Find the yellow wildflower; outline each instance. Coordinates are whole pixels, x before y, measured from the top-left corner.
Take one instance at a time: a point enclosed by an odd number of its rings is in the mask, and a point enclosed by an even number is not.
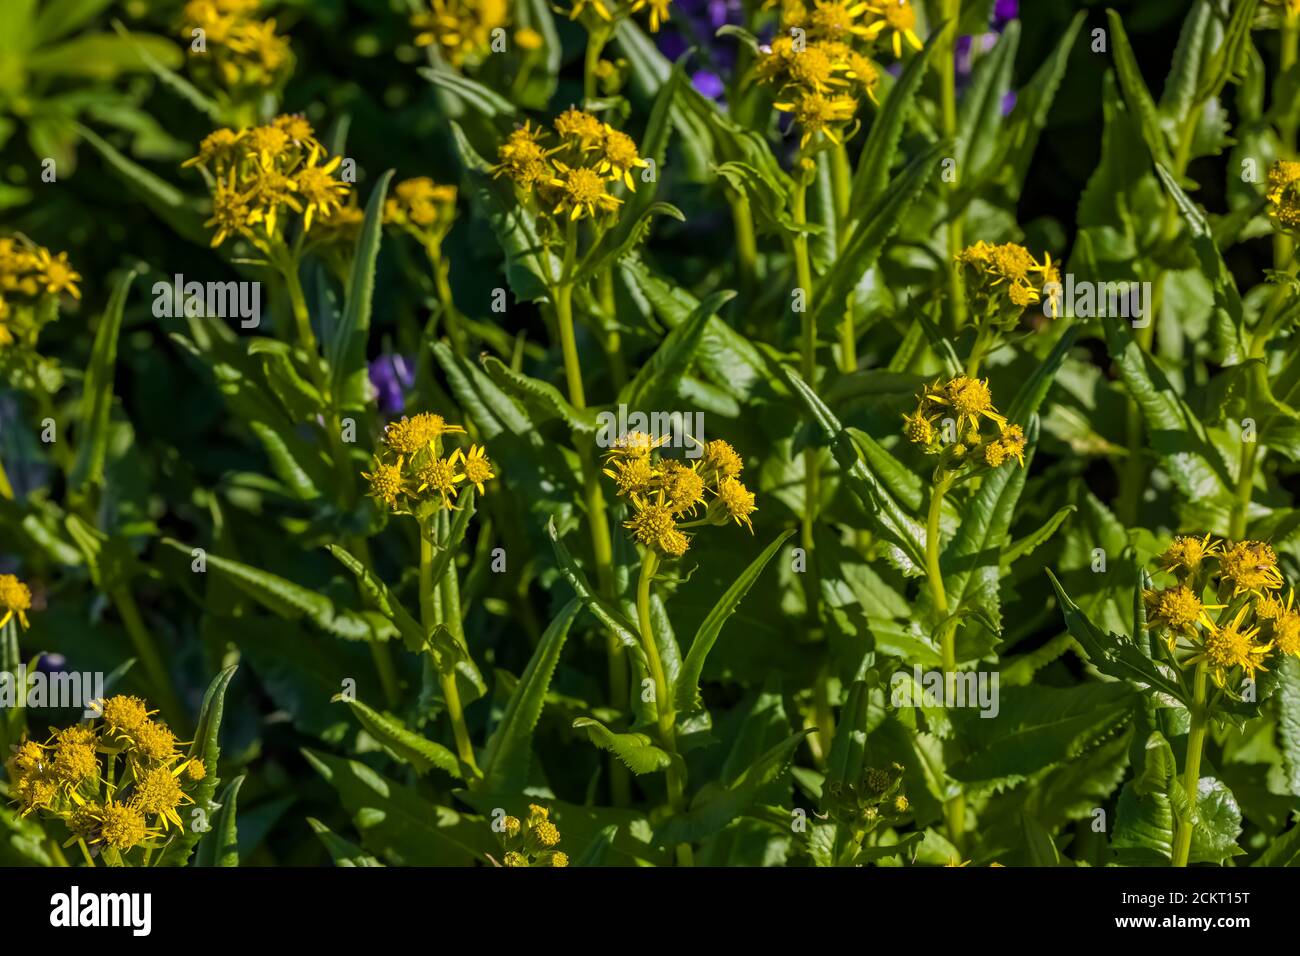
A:
[[[1248,591],[1272,590],[1282,588],[1284,581],[1277,567],[1277,559],[1274,550],[1266,543],[1248,540],[1235,543],[1219,557],[1219,572],[1224,583],[1231,586],[1233,596]]]
[[[901,57],[904,41],[915,50],[920,51],[923,45],[915,30],[916,22],[916,12],[909,0],[877,0],[871,10],[880,17],[861,34],[867,39],[874,40],[887,32],[889,36],[892,49],[895,57]]]
[[[16,618],[20,626],[25,629],[30,626],[26,612],[32,608],[32,597],[30,589],[13,574],[0,574],[0,628],[4,627],[11,619]]]
[[[1300,162],[1282,160],[1275,163],[1269,172],[1267,198],[1269,205],[1269,215],[1280,228],[1291,231],[1300,231]]]
[[[371,473],[362,472],[362,477],[367,479],[370,486],[368,495],[382,502],[391,509],[397,506],[399,498],[405,491],[401,456],[395,464],[388,464],[376,457],[373,462]]]
[[[678,529],[671,507],[659,501],[648,502],[638,497],[633,497],[634,512],[632,518],[623,525],[631,530],[636,541],[667,557],[681,557],[689,548],[689,538]]]
[[[568,213],[568,219],[575,220],[582,218],[584,214],[593,218],[602,213],[614,212],[622,204],[621,200],[609,194],[606,189],[606,180],[595,170],[584,167],[570,167],[558,161],[554,164],[558,175],[548,182],[560,191],[558,200],[553,210],[554,214]]]
[[[1257,644],[1254,639],[1260,631],[1258,627],[1245,628],[1241,625],[1248,607],[1243,607],[1231,622],[1221,627],[1210,623],[1210,633],[1206,636],[1197,653],[1188,660],[1189,664],[1205,663],[1218,686],[1223,687],[1227,672],[1237,667],[1242,668],[1248,678],[1253,679],[1256,670],[1267,671],[1261,662],[1273,647],[1273,643]]]
[[[484,449],[476,445],[471,445],[469,452],[465,453],[458,449],[453,455],[453,459],[458,460],[461,464],[464,479],[476,488],[480,495],[484,493],[484,483],[495,477],[492,468],[492,464],[486,456]]]
[[[1210,535],[1206,534],[1203,539],[1192,536],[1177,536],[1161,557],[1162,570],[1175,573],[1181,578],[1198,574],[1204,561],[1208,558],[1215,557],[1221,553],[1223,546],[1222,542],[1212,541]]]
[[[458,491],[458,484],[465,480],[465,476],[457,471],[455,456],[444,458],[432,458],[416,471],[417,491],[422,493],[427,489],[437,492],[444,508],[451,508]]]

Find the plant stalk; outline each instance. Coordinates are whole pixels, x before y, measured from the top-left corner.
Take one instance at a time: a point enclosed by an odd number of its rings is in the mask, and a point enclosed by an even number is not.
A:
[[[1194,680],[1194,695],[1189,732],[1183,785],[1188,805],[1188,817],[1180,822],[1175,840],[1172,862],[1173,867],[1187,867],[1191,844],[1196,822],[1201,757],[1208,727],[1208,716],[1206,708],[1207,686],[1207,674],[1205,661],[1197,665]]]

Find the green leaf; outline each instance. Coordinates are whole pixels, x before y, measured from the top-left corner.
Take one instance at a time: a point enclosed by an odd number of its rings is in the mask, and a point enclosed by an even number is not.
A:
[[[656,840],[667,845],[703,840],[719,832],[751,807],[762,789],[785,772],[796,749],[813,730],[802,730],[791,735],[762,754],[748,767],[727,785],[708,783],[697,792],[686,812],[670,818],[655,829]]]
[[[990,53],[980,59],[973,72],[971,82],[960,101],[957,140],[953,148],[960,183],[971,183],[984,180],[989,166],[995,161],[1001,132],[1006,125],[1002,110],[1003,101],[1010,89],[1020,34],[1020,20],[1013,20],[1007,26]]]
[[[639,733],[614,733],[594,718],[577,718],[573,723],[574,729],[585,729],[590,740],[597,747],[612,753],[635,774],[642,775],[668,769],[673,759],[670,754],[653,744],[649,736]]]
[[[324,824],[312,817],[307,817],[307,821],[330,855],[337,867],[380,867],[384,865],[375,858],[365,853],[360,847],[336,835]]]
[[[889,552],[890,561],[906,574],[921,574],[925,565],[925,529],[901,508],[860,455],[852,440],[839,421],[808,384],[803,381],[791,368],[780,367],[793,393],[802,400],[814,421],[830,441],[833,453],[843,472],[843,480],[860,500],[873,527],[892,547]]]
[[[1166,865],[1172,859],[1175,820],[1170,791],[1177,790],[1179,783],[1171,747],[1163,735],[1155,731],[1146,741],[1144,766],[1135,778],[1122,788],[1116,811],[1115,829],[1112,838],[1112,846],[1119,851],[1138,851],[1138,853],[1121,854],[1121,860],[1127,856],[1140,863]]]
[[[363,845],[372,852],[398,865],[423,866],[467,865],[484,862],[488,853],[498,852],[489,826],[482,818],[470,817],[429,801],[414,790],[396,783],[362,763],[312,750],[302,750],[304,757],[337,792],[361,834]]]
[[[741,573],[721,596],[697,629],[678,678],[675,703],[678,710],[685,713],[695,712],[702,707],[699,682],[707,656],[712,649],[725,622],[734,613],[742,600],[783,544],[795,533],[794,529],[787,529],[778,535]]]
[[[1054,574],[1049,569],[1047,573],[1055,590],[1068,628],[1096,668],[1104,674],[1134,682],[1140,687],[1148,686],[1187,703],[1183,690],[1146,655],[1131,638],[1106,633],[1097,628],[1069,597]]]
[[[482,764],[484,777],[483,789],[495,793],[522,792],[527,784],[533,755],[533,735],[544,705],[547,692],[570,628],[582,605],[576,597],[565,605],[544,632],[506,707],[505,712],[489,740]]]
[[[425,774],[432,769],[437,768],[459,779],[463,777],[457,756],[446,747],[408,729],[399,719],[388,714],[379,713],[360,701],[337,695],[333,701],[345,703],[364,728],[399,759],[413,768],[419,776]]]
[[[1107,321],[1102,323],[1109,351],[1129,392],[1140,409],[1147,428],[1152,449],[1161,457],[1164,469],[1186,499],[1203,506],[1230,496],[1233,485],[1227,474],[1221,457],[1211,444],[1200,421],[1176,393],[1171,383],[1138,344],[1129,329],[1121,323]]]
[[[617,825],[608,825],[600,830],[598,835],[588,846],[581,856],[576,859],[571,865],[581,867],[596,867],[604,865],[604,861],[610,854],[618,829]]]
[[[706,326],[724,304],[734,297],[735,293],[728,290],[721,290],[711,294],[699,303],[685,321],[672,330],[621,393],[619,401],[634,410],[654,408],[677,397],[679,384],[701,346]]]
[[[378,611],[357,611],[339,607],[327,596],[256,567],[208,553],[205,558],[210,572],[215,572],[239,590],[279,616],[294,621],[306,619],[328,634],[350,641],[383,641],[397,635],[397,629]],[[164,538],[162,543],[189,556],[192,548],[174,539]]]
[[[370,603],[395,626],[408,650],[418,654],[424,650],[426,637],[422,627],[408,611],[400,604],[384,582],[357,558],[339,545],[329,544],[327,548],[336,559],[355,575],[361,591]]]
[[[1189,863],[1205,863],[1222,864],[1225,860],[1243,854],[1236,842],[1242,831],[1242,814],[1233,794],[1223,782],[1211,777],[1200,777],[1198,784],[1198,794],[1195,813],[1195,824],[1189,856]]]
[[[1282,752],[1283,778],[1287,792],[1300,798],[1300,660],[1291,655],[1284,655],[1278,667],[1280,680],[1277,696],[1278,718],[1278,744]]]
[[[196,211],[193,204],[181,191],[124,155],[88,127],[76,123],[76,130],[103,158],[122,179],[129,190],[181,237],[201,247],[210,246],[211,234],[203,224],[203,218]]]
[[[1172,167],[1173,163],[1155,103],[1143,79],[1120,15],[1112,9],[1107,9],[1115,65],[1125,100],[1136,119],[1143,139],[1147,146],[1154,161],[1167,167]]]
[[[639,634],[618,609],[596,593],[562,541],[552,519],[547,526],[547,533],[551,540],[561,573],[574,590],[577,596],[603,626],[607,629],[626,647],[642,653]]]
[[[194,803],[190,813],[197,814],[201,812],[210,822],[219,808],[212,800],[219,782],[218,765],[220,750],[218,740],[223,715],[225,693],[237,669],[237,665],[231,665],[218,674],[209,685],[205,693],[193,739],[187,757],[202,761],[207,773],[199,782],[191,795]],[[191,820],[165,847],[157,861],[158,866],[185,866],[203,833],[193,825],[200,817],[192,815]]]
[[[1059,509],[1040,527],[1012,543],[1002,551],[1000,559],[1001,566],[1005,569],[1021,558],[1026,556],[1048,541],[1069,515],[1078,510],[1075,505],[1066,505]]]
[[[487,355],[482,358],[483,367],[494,382],[525,404],[541,411],[547,417],[536,419],[543,422],[548,418],[559,418],[576,436],[591,436],[597,431],[597,417],[595,412],[589,409],[577,410],[554,385],[516,371],[494,356]]]
[[[864,770],[870,701],[870,689],[866,681],[856,680],[850,686],[831,745],[826,764],[825,784],[837,783],[842,786],[852,784],[856,786]]]
[[[227,784],[220,801],[220,809],[210,822],[211,828],[200,840],[193,865],[205,867],[238,867],[239,863],[236,817],[238,793],[247,776],[241,775]]]
[[[907,117],[936,47],[942,46],[951,26],[946,24],[932,30],[923,50],[911,58],[900,77],[893,85],[873,121],[853,175],[849,206],[854,219],[858,219],[857,210],[864,210],[889,189],[890,172]]]
[[[489,120],[511,121],[516,115],[516,109],[510,101],[486,86],[462,74],[444,67],[422,67],[417,72],[440,90],[458,100],[463,106],[473,110]]]
[[[1160,103],[1160,113],[1171,121],[1173,130],[1179,129],[1187,119],[1196,101],[1196,95],[1206,54],[1207,40],[1213,40],[1213,12],[1210,0],[1196,0],[1183,22],[1169,74],[1163,88]]]
[[[33,29],[35,45],[42,45],[74,32],[87,24],[112,4],[114,0],[46,0],[36,17]]]
[[[1091,683],[1062,688],[1035,686],[1002,689],[997,698],[997,710],[988,718],[967,700],[967,707],[953,711],[959,735],[971,755],[950,766],[947,771],[954,779],[969,782],[1030,775],[1053,765],[1075,759],[1098,742],[1124,727],[1129,719],[1136,699],[1135,690],[1125,682]]]
[[[86,374],[78,418],[77,439],[77,456],[69,479],[73,489],[82,490],[91,485],[102,486],[109,439],[110,420],[118,343],[126,300],[132,283],[139,273],[133,268],[123,276],[115,286],[96,333]]]
[[[356,243],[347,300],[339,324],[327,346],[332,389],[339,407],[349,409],[363,409],[367,403],[369,383],[366,350],[370,327],[377,260],[383,233],[383,212],[388,186],[394,171],[388,170],[380,178],[368,201],[363,223]]]
[[[923,190],[933,174],[934,167],[949,145],[941,142],[911,161],[886,190],[864,212],[861,222],[837,257],[834,266],[818,281],[814,303],[814,321],[818,329],[827,326],[843,314],[845,303],[864,275],[876,262],[887,240],[901,225],[909,208]]]
[[[133,34],[129,41],[112,34],[99,32],[83,34],[33,52],[26,60],[27,70],[50,77],[70,77],[104,81],[113,79],[123,73],[146,72],[149,68],[139,52],[143,49],[155,60],[171,68],[182,66],[183,56],[176,44],[165,38],[150,34]]]

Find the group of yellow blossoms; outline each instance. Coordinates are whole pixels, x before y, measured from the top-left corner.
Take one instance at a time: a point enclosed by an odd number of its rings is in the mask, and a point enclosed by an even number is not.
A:
[[[567,854],[557,849],[561,836],[559,830],[549,818],[549,810],[536,804],[530,804],[528,817],[522,822],[515,816],[505,816],[501,822],[501,834],[505,852],[502,864],[507,867],[567,867],[569,862]]]
[[[995,408],[987,381],[960,375],[946,382],[938,381],[922,390],[918,398],[918,407],[914,413],[903,415],[907,440],[923,447],[926,454],[946,454],[945,463],[952,467],[985,465],[994,469],[1013,459],[1023,468],[1026,441],[1022,428],[1007,421]],[[996,427],[996,434],[988,430]]]
[[[1300,232],[1300,162],[1279,161],[1270,169],[1267,196],[1270,217],[1279,228],[1293,232]]]
[[[624,523],[636,541],[663,557],[680,557],[689,549],[690,539],[683,529],[707,525],[724,525],[733,520],[752,530],[750,515],[756,510],[755,497],[739,478],[744,463],[731,445],[721,439],[707,442],[699,459],[688,462],[661,457],[657,449],[665,441],[640,432],[631,432],[617,440],[608,453],[604,473],[614,481],[619,495],[631,501],[632,517]],[[705,509],[702,518],[694,518],[701,506]]]
[[[810,5],[800,0],[781,2],[780,31],[769,47],[764,47],[755,65],[755,79],[775,90],[775,109],[791,114],[801,133],[801,147],[819,133],[836,144],[845,138],[845,127],[854,119],[863,95],[874,101],[881,73],[869,57],[876,43],[888,39],[896,58],[901,56],[904,44],[919,50],[922,44],[915,30],[916,14],[909,0],[816,0]]]
[[[635,191],[634,170],[648,168],[649,162],[642,158],[633,139],[587,112],[570,107],[553,122],[554,137],[528,123],[514,130],[499,148],[493,176],[509,178],[519,190],[523,202],[537,207],[540,211],[569,220],[601,217],[617,211],[623,201],[609,192],[609,186],[620,181],[630,190]]]
[[[435,46],[446,61],[454,68],[477,64],[492,48],[495,31],[503,30],[511,23],[510,6],[507,0],[428,0],[426,9],[421,9],[411,16],[411,24],[418,32],[414,42],[421,47]],[[532,28],[524,27],[514,31],[513,38],[516,45],[525,50],[535,50],[543,45],[543,36]]]
[[[1224,687],[1228,672],[1240,667],[1246,677],[1253,678],[1256,671],[1267,671],[1263,663],[1272,651],[1300,657],[1300,613],[1295,609],[1293,588],[1283,601],[1280,592],[1285,584],[1272,546],[1252,539],[1237,542],[1217,541],[1208,536],[1177,536],[1161,559],[1162,570],[1175,574],[1177,583],[1169,588],[1145,590],[1144,599],[1149,628],[1160,635],[1179,666],[1204,664],[1219,687]],[[1215,610],[1222,612],[1215,621],[1208,612]],[[1213,596],[1205,603],[1207,590]]]
[[[202,71],[210,69],[219,85],[229,88],[248,87],[272,87],[285,78],[292,63],[291,49],[287,38],[277,34],[275,21],[258,19],[255,15],[262,5],[261,0],[191,0],[183,7],[179,34],[187,42],[192,65]]]
[[[974,302],[977,320],[996,327],[1007,328],[1013,327],[1028,306],[1041,302],[1045,288],[1050,284],[1059,285],[1061,278],[1059,269],[1048,253],[1041,264],[1025,247],[1015,243],[993,244],[981,240],[961,251],[956,257],[964,272],[968,291]],[[1048,292],[1051,316],[1058,319],[1059,297]]]
[[[205,225],[215,229],[212,246],[218,246],[233,236],[243,236],[262,248],[280,241],[282,229],[290,212],[301,215],[304,233],[316,222],[326,221],[343,212],[353,187],[336,176],[343,157],[328,157],[325,149],[317,140],[311,124],[301,115],[282,115],[265,125],[240,130],[218,129],[203,139],[198,154],[182,165],[200,167],[209,175],[212,192],[212,217]]]
[[[139,846],[151,847],[171,826],[184,827],[179,807],[194,800],[184,789],[207,776],[203,761],[183,756],[173,733],[162,723],[154,720],[144,701],[136,697],[116,696],[91,703],[100,716],[93,721],[54,731],[44,744],[25,739],[6,763],[13,798],[23,816],[36,812],[63,821],[71,835],[65,846],[81,841],[87,846],[101,844],[107,854],[119,854]]]
[[[415,177],[398,183],[386,200],[384,210],[384,223],[408,233],[424,245],[440,242],[454,223],[458,191],[456,186],[439,184],[427,177]]]
[[[465,433],[464,428],[448,424],[441,416],[431,413],[421,413],[389,424],[384,432],[382,449],[374,456],[371,472],[362,474],[369,482],[369,495],[382,503],[394,514],[414,514],[419,504],[426,503],[441,509],[453,509],[462,484],[472,485],[482,495],[485,483],[496,477],[492,464],[481,447],[473,444],[467,452],[459,447],[443,456],[443,435]]]
[[[77,299],[81,297],[77,284],[82,278],[69,264],[66,253],[53,254],[47,249],[22,238],[0,238],[0,348],[10,345],[30,328],[35,329],[38,325],[25,319],[33,306],[44,297],[66,293]]]

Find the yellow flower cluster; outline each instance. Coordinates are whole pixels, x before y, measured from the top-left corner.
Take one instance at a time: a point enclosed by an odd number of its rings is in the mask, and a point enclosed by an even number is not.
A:
[[[690,539],[683,529],[709,524],[723,525],[733,521],[752,530],[751,515],[756,510],[755,497],[738,478],[744,464],[732,446],[723,440],[714,440],[705,444],[700,459],[688,463],[658,455],[658,447],[664,441],[640,432],[631,432],[618,440],[608,453],[604,473],[614,481],[619,495],[629,500],[633,508],[632,516],[625,524],[636,541],[664,557],[680,557],[689,549]],[[705,513],[698,519],[693,518],[701,506]]]
[[[509,5],[505,0],[428,0],[428,9],[417,12],[411,18],[411,25],[419,31],[414,42],[421,47],[436,46],[445,60],[454,68],[477,64],[491,51],[499,29],[503,31],[511,21]],[[539,32],[530,28],[522,28],[515,31],[513,37],[515,44],[526,51],[537,50],[545,41]]]
[[[31,315],[33,305],[44,296],[58,295],[65,292],[77,300],[81,296],[76,284],[82,278],[70,265],[65,252],[54,255],[47,249],[22,238],[0,238],[0,348],[11,345],[20,335],[38,329]]]
[[[571,220],[608,215],[617,211],[623,201],[609,192],[609,186],[621,180],[629,190],[635,191],[634,170],[648,167],[649,163],[641,157],[634,139],[587,112],[571,108],[555,118],[553,139],[544,129],[525,124],[514,130],[498,150],[498,163],[494,168],[494,176],[505,176],[514,182],[527,201],[535,201],[542,211]]]
[[[810,5],[799,0],[786,0],[781,5],[781,25],[777,38],[762,50],[754,68],[756,80],[776,91],[775,109],[790,113],[801,131],[801,146],[806,146],[818,133],[837,144],[852,133],[846,129],[853,120],[863,95],[875,102],[881,73],[870,57],[876,43],[888,38],[896,57],[901,56],[903,43],[920,50],[921,42],[915,31],[916,14],[909,0],[879,0],[873,3],[856,0],[816,0]]]
[[[1264,542],[1247,540],[1231,543],[1206,537],[1177,536],[1161,557],[1161,569],[1175,576],[1177,584],[1161,589],[1147,589],[1143,595],[1149,627],[1163,638],[1171,654],[1177,654],[1183,640],[1192,653],[1177,661],[1182,667],[1204,663],[1220,688],[1233,668],[1241,668],[1246,678],[1266,669],[1263,662],[1272,651],[1300,656],[1300,614],[1294,608],[1293,589],[1283,601],[1279,590],[1285,585],[1273,548]],[[1219,603],[1203,603],[1207,589]],[[1215,610],[1226,611],[1217,622],[1208,612]]]
[[[580,19],[585,13],[592,26],[602,26],[611,24],[631,14],[648,10],[648,25],[651,32],[658,32],[661,25],[669,19],[670,15],[671,0],[633,0],[629,3],[624,4],[611,0],[575,0],[570,10],[570,20]]]
[[[452,227],[456,211],[457,190],[456,186],[435,184],[429,177],[417,177],[400,182],[394,187],[393,194],[385,201],[384,222],[409,233],[422,243],[439,242]]]
[[[218,129],[203,140],[198,154],[182,165],[200,167],[208,175],[212,190],[212,218],[205,224],[215,229],[212,245],[217,246],[233,236],[243,236],[261,247],[280,239],[281,229],[290,212],[301,215],[304,233],[316,222],[327,221],[341,212],[353,188],[335,176],[343,157],[328,158],[310,123],[300,115],[281,115],[269,124],[241,130]]]
[[[501,839],[505,849],[503,864],[507,867],[567,867],[569,862],[567,854],[557,849],[561,836],[559,830],[550,819],[548,809],[535,804],[530,804],[528,817],[522,823],[517,817],[507,816],[502,819]]]
[[[1280,229],[1300,233],[1300,162],[1279,161],[1270,169],[1267,196],[1270,217]]]
[[[32,596],[29,587],[13,574],[0,574],[0,628],[4,627],[15,617],[22,628],[27,628],[29,624],[26,613],[32,606]]]
[[[228,89],[243,87],[273,88],[286,77],[292,66],[292,52],[287,38],[277,34],[275,19],[261,20],[255,16],[261,6],[261,0],[190,0],[183,9],[180,34],[188,43],[192,66],[210,67],[220,85]]]
[[[920,392],[916,412],[903,415],[905,436],[913,443],[922,446],[926,454],[945,454],[948,459],[961,465],[996,468],[1013,459],[1023,468],[1026,440],[1021,427],[1007,422],[994,406],[987,380],[959,376],[946,382],[937,381]],[[996,434],[986,434],[989,425],[996,428]]]
[[[465,433],[462,427],[448,424],[441,416],[431,413],[421,413],[390,423],[386,428],[381,449],[374,457],[370,472],[361,474],[369,481],[369,495],[382,503],[394,514],[412,514],[421,502],[443,509],[454,509],[456,497],[462,484],[472,485],[481,495],[485,490],[485,483],[496,477],[492,464],[481,447],[473,444],[467,452],[459,447],[444,457],[443,435]]]
[[[12,794],[22,816],[35,812],[64,821],[73,837],[65,845],[82,840],[89,846],[100,844],[117,854],[151,843],[172,826],[183,828],[179,807],[194,800],[184,788],[206,777],[207,769],[201,759],[184,757],[172,732],[154,718],[144,701],[136,697],[116,696],[91,703],[100,717],[87,723],[53,731],[45,743],[23,740],[6,764]]]
[[[1042,301],[1044,287],[1049,283],[1060,283],[1060,272],[1048,254],[1040,264],[1025,247],[1015,243],[993,244],[981,240],[961,251],[955,259],[963,268],[968,292],[976,303],[975,315],[978,321],[1005,328],[1013,327],[1026,308]],[[1059,297],[1049,297],[1053,319],[1058,317]]]

